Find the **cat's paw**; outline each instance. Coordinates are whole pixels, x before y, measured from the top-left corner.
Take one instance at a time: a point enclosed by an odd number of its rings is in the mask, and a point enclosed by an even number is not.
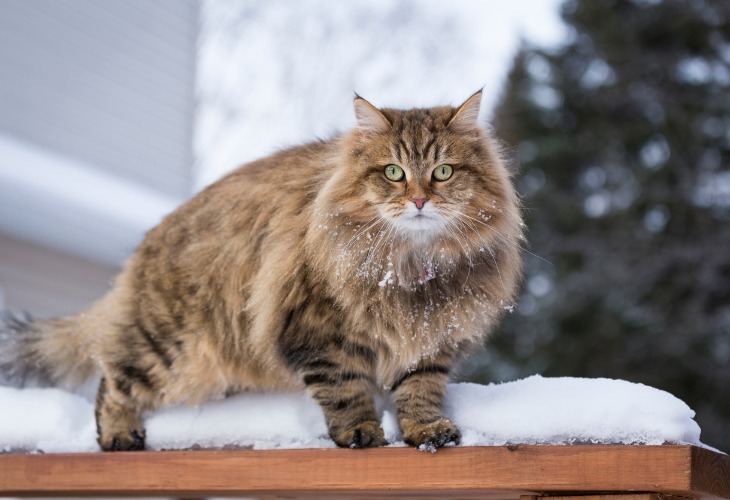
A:
[[[441,418],[433,422],[427,423],[422,423],[414,421],[401,422],[404,440],[407,444],[417,447],[434,448],[442,447],[450,443],[459,445],[461,437],[461,432],[452,422],[445,418]]]
[[[99,436],[98,441],[103,451],[130,451],[143,450],[145,447],[145,434],[144,430],[131,430],[115,435]]]
[[[390,443],[384,438],[384,433],[378,422],[364,422],[337,434],[333,439],[338,446],[346,448],[364,448],[384,446]]]

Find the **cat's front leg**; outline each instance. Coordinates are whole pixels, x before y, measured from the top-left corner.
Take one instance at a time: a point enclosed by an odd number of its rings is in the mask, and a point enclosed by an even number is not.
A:
[[[380,424],[374,401],[375,389],[375,372],[376,352],[369,347],[347,339],[339,335],[334,335],[329,338],[313,341],[311,336],[305,344],[300,335],[282,343],[284,355],[292,369],[302,378],[308,392],[323,410],[330,436],[338,446],[349,448],[362,448],[383,446],[388,444]]]
[[[404,373],[391,387],[392,395],[396,410],[397,417],[403,434],[404,441],[412,446],[441,447],[450,443],[459,444],[461,436],[459,429],[448,419],[443,414],[442,406],[452,362],[450,356],[442,355],[433,359],[423,360],[413,369]]]
[[[374,378],[368,373],[338,367],[333,371],[305,374],[304,379],[308,391],[323,409],[330,436],[339,447],[360,448],[383,446],[388,444],[381,427],[374,403]]]

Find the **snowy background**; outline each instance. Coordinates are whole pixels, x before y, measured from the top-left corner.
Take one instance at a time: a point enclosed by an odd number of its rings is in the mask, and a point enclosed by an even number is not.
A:
[[[281,147],[326,137],[355,124],[351,105],[355,91],[378,106],[405,107],[459,104],[480,88],[484,87],[484,112],[488,116],[498,98],[521,39],[552,47],[569,36],[558,15],[558,0],[524,0],[517,2],[466,0],[447,2],[436,0],[355,0],[344,2],[313,0],[294,2],[285,0],[232,2],[224,0],[208,0],[203,3],[197,87],[199,103],[196,123],[194,188],[199,189],[236,165],[264,156]]]

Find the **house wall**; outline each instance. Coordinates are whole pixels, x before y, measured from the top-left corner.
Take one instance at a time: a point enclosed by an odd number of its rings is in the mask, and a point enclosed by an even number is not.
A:
[[[199,2],[195,0],[3,0],[0,4],[0,291],[0,309],[25,310],[40,316],[67,314],[82,308],[108,290],[111,279],[148,230],[190,195],[193,160],[192,151]]]
[[[0,310],[30,313],[33,317],[46,318],[78,312],[103,295],[110,287],[111,282],[119,269],[115,267],[92,262],[86,259],[60,252],[8,236],[0,234]]]
[[[0,131],[69,157],[75,158],[116,176],[143,184],[169,195],[183,197],[189,195],[192,159],[191,141],[194,107],[194,80],[197,28],[197,2],[190,0],[135,0],[113,1],[81,0],[4,0],[0,6],[0,95]]]

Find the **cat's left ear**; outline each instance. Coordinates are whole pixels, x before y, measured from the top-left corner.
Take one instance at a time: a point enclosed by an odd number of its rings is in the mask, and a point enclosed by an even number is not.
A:
[[[480,127],[478,119],[481,105],[482,94],[482,90],[480,89],[465,101],[457,110],[455,114],[450,121],[448,125],[454,131],[463,133],[465,132],[472,131]]]
[[[383,113],[365,99],[356,94],[354,101],[354,108],[358,127],[361,131],[374,133],[385,132],[391,125],[387,118],[383,114]]]

